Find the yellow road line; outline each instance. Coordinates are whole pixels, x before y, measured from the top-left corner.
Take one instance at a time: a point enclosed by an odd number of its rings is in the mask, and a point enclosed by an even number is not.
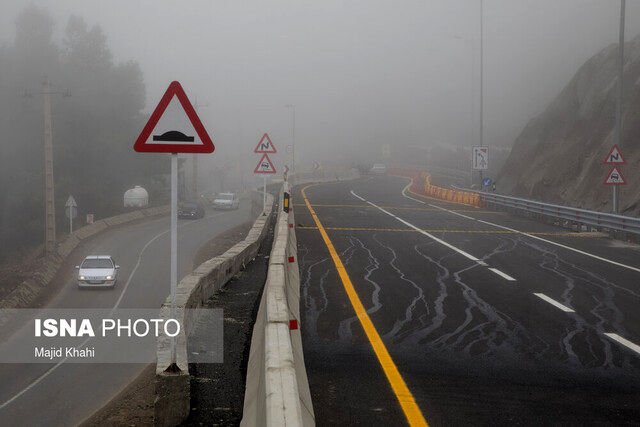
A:
[[[306,204],[329,251],[350,301],[359,320],[370,342],[382,368],[403,410],[408,422],[412,426],[427,426],[426,420],[398,370],[389,353],[360,300],[341,260],[312,206],[307,198],[305,190],[317,183],[302,188],[301,192]]]
[[[604,237],[603,235],[595,234],[564,233],[542,232],[519,232],[504,230],[462,230],[440,229],[425,229],[417,230],[413,229],[379,228],[349,227],[324,227],[325,230],[361,231],[380,231],[403,232],[419,232],[421,231],[433,233],[474,233],[497,234],[520,234],[525,233],[535,235],[563,236],[568,237],[576,237],[595,238]],[[297,226],[296,229],[310,229],[317,230],[319,227]]]
[[[441,209],[429,208],[408,207],[386,206],[380,206],[385,209],[398,210],[413,210],[435,212],[446,212]],[[367,205],[334,204],[312,204],[313,207],[339,207],[356,208],[375,209],[374,207]],[[489,211],[474,209],[455,209],[454,212],[472,212],[477,213],[500,214],[504,214],[504,212],[496,211]],[[294,204],[291,206],[307,206],[304,204]],[[437,199],[433,199],[436,200],[441,201],[443,200]]]

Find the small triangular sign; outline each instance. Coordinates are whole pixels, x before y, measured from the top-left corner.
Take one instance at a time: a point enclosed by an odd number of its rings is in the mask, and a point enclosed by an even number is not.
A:
[[[610,171],[606,179],[605,180],[604,184],[609,185],[625,185],[626,181],[623,176],[615,165]]]
[[[65,204],[65,207],[77,207],[77,204],[75,200],[72,195],[70,195],[67,200]]]
[[[275,174],[276,170],[273,164],[270,159],[265,152],[254,170],[254,173],[261,174]]]
[[[614,145],[611,149],[604,162],[604,164],[626,164],[626,162],[620,150],[617,145]]]
[[[277,152],[274,146],[267,133],[264,133],[264,134],[258,144],[254,150],[254,153],[275,153]]]
[[[134,144],[134,150],[138,152],[171,153],[212,153],[215,148],[212,141],[187,97],[185,92],[179,82],[172,81]],[[158,123],[175,95],[189,120],[192,128],[186,124],[174,125],[170,128],[159,127],[156,131]]]

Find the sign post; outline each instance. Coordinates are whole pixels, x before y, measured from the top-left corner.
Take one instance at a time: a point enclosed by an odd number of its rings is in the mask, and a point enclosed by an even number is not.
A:
[[[609,165],[613,165],[613,166],[604,182],[605,185],[612,185],[612,211],[615,215],[618,211],[618,185],[623,185],[627,183],[618,169],[618,165],[627,164],[617,144],[614,144],[603,163]]]
[[[171,316],[175,317],[176,305],[177,277],[177,217],[178,185],[178,153],[212,153],[215,148],[212,141],[179,82],[175,81],[170,84],[135,143],[134,148],[135,152],[150,153],[171,153],[171,209],[170,232],[170,276],[171,298]],[[175,337],[171,337],[171,366],[176,364],[176,359]]]
[[[277,151],[274,145],[270,139],[267,133],[264,133],[258,144],[254,150],[254,153],[263,154],[263,155],[254,170],[254,174],[263,174],[263,215],[266,215],[266,184],[267,174],[275,174],[276,170],[267,153],[271,153],[275,154]]]
[[[70,234],[74,233],[73,232],[73,220],[77,215],[77,204],[75,200],[72,195],[70,195],[65,204],[65,210],[66,216],[69,218]]]
[[[266,211],[266,182],[267,174],[275,174],[276,170],[273,164],[270,159],[265,152],[254,170],[254,174],[264,174],[263,177],[263,214],[266,214],[265,209]]]
[[[482,182],[483,175],[483,171],[488,169],[489,157],[489,148],[485,146],[472,146],[472,170],[478,170],[480,174],[480,181]]]

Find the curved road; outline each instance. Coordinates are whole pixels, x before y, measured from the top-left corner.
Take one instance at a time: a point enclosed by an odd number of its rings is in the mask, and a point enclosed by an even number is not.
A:
[[[101,407],[143,369],[145,365],[137,364],[77,364],[65,363],[60,365],[46,364],[0,364],[0,375],[2,382],[0,389],[0,425],[76,425]],[[85,253],[73,255],[78,257],[77,263],[87,254],[111,254],[121,267],[119,272],[118,283],[114,290],[78,290],[71,276],[69,282],[49,304],[51,308],[157,308],[164,302],[169,292],[169,216],[119,228],[100,235],[85,245]],[[213,237],[250,219],[250,203],[244,200],[237,211],[208,211],[205,218],[197,220],[179,220],[178,225],[178,277],[183,277],[192,270],[194,257],[198,249]]]
[[[294,195],[301,283],[301,326],[305,361],[318,424],[406,425],[408,420],[420,426],[421,416],[432,425],[486,425],[543,424],[547,425],[638,424],[640,412],[640,247],[591,233],[578,233],[519,216],[423,198],[404,191],[408,179],[387,176],[298,187]]]

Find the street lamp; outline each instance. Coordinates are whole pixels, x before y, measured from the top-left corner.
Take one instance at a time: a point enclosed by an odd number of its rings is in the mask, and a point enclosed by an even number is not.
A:
[[[286,107],[284,108],[290,108],[292,112],[292,123],[291,132],[292,148],[291,153],[292,161],[291,159],[292,164],[291,173],[292,176],[295,176],[295,105],[293,104],[288,104],[284,106]]]

